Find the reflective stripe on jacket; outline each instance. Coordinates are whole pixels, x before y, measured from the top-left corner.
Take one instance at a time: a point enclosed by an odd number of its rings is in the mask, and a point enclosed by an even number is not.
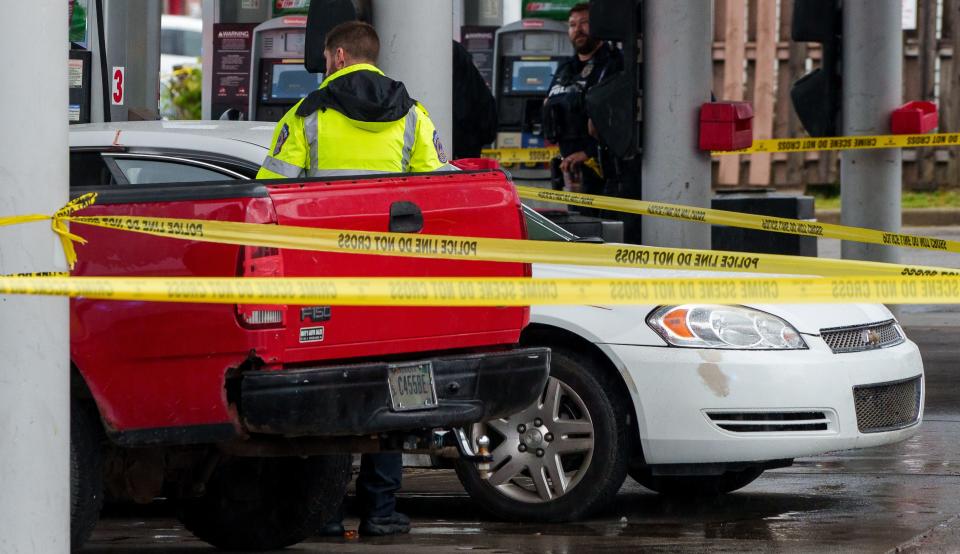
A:
[[[300,101],[284,115],[275,128],[270,151],[257,175],[257,179],[312,177],[375,173],[423,172],[450,169],[440,138],[426,110],[407,96],[402,84],[387,79],[380,70],[370,64],[357,64],[343,69],[329,76],[311,96]],[[345,79],[328,91],[319,92],[339,79]],[[321,108],[312,109],[315,103]]]

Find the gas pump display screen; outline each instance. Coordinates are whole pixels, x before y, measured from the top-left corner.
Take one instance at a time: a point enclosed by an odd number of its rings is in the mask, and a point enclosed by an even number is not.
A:
[[[517,60],[513,62],[512,71],[511,88],[510,93],[528,93],[547,92],[559,62],[555,60],[534,61],[528,60]]]
[[[284,64],[278,63],[271,66],[270,85],[269,97],[264,99],[270,101],[297,100],[303,98],[318,87],[323,78],[323,74],[315,74],[307,72],[303,64]]]
[[[552,52],[556,47],[556,35],[552,33],[526,33],[523,38],[523,49],[529,53],[538,52]]]
[[[304,52],[305,48],[305,34],[302,32],[296,33],[290,32],[285,35],[284,43],[286,52]]]

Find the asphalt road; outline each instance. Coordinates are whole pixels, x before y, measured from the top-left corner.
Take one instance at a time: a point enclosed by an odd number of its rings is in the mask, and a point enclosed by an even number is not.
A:
[[[413,517],[415,527],[409,536],[374,539],[313,539],[287,551],[299,552],[509,552],[566,553],[643,551],[650,552],[741,552],[764,551],[807,552],[960,552],[960,340],[960,314],[955,306],[907,306],[900,311],[909,336],[920,345],[926,368],[927,403],[924,423],[916,436],[898,445],[798,459],[793,467],[771,471],[741,491],[717,499],[682,502],[663,499],[628,479],[611,507],[594,518],[577,524],[539,525],[494,521],[469,500],[451,471],[412,470],[406,477],[398,508]],[[212,549],[192,538],[162,505],[131,511],[106,513],[88,545],[88,552],[198,552]],[[960,257],[906,250],[904,262],[960,267]],[[911,229],[908,231],[960,240],[960,228]],[[821,257],[838,257],[839,241],[823,240],[820,246]],[[346,525],[356,529],[357,519],[348,516]]]

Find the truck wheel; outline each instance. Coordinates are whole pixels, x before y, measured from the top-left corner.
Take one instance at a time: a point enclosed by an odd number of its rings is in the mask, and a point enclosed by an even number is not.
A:
[[[345,454],[304,458],[230,458],[220,463],[208,481],[203,496],[181,499],[178,511],[179,520],[197,537],[218,548],[232,550],[269,550],[283,548],[300,542],[311,536],[337,514],[351,477],[351,457]]]
[[[71,550],[78,550],[89,537],[97,522],[103,503],[103,469],[102,430],[100,422],[92,407],[82,405],[71,401],[70,465],[71,503]]]
[[[700,476],[653,476],[648,468],[630,469],[630,476],[645,488],[664,495],[680,497],[692,497],[715,496],[735,491],[746,486],[758,478],[765,471],[759,467],[733,471],[728,471],[720,475]]]
[[[482,479],[474,462],[457,461],[457,474],[467,492],[487,511],[498,518],[530,521],[557,522],[580,519],[600,508],[615,496],[626,476],[628,449],[626,410],[623,401],[614,393],[615,387],[590,357],[570,351],[554,349],[551,356],[551,374],[541,398],[523,411],[509,417],[474,425],[471,430],[472,439],[486,433],[491,441],[491,453],[494,459],[489,480]]]

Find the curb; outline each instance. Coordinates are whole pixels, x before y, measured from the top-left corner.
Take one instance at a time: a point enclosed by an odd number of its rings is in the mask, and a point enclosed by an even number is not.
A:
[[[924,552],[948,552],[953,551],[960,536],[960,513],[940,523],[907,541],[889,550],[886,554],[918,554]]]
[[[902,225],[914,227],[933,226],[951,226],[960,225],[960,208],[914,208],[902,210]],[[840,224],[840,209],[835,209],[816,210],[816,218],[818,222]]]

